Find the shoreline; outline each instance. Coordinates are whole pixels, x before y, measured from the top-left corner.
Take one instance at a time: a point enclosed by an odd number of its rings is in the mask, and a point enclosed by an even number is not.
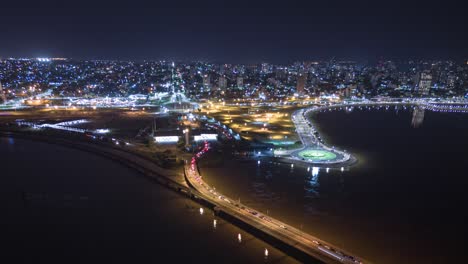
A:
[[[287,163],[296,164],[305,167],[309,167],[311,166],[325,168],[335,168],[339,167],[343,170],[345,166],[348,167],[357,163],[357,158],[350,154],[340,150],[330,147],[323,142],[317,134],[318,133],[315,128],[309,117],[309,112],[315,112],[317,108],[313,107],[303,108],[295,111],[291,117],[292,121],[295,126],[295,130],[302,143],[302,147],[298,149],[288,150],[284,154],[274,155],[273,160]],[[300,156],[300,153],[309,150],[320,150],[335,155],[334,159],[324,160],[320,160],[306,159]]]
[[[206,199],[197,190],[190,186],[190,182],[186,182],[187,186],[181,184],[168,177],[158,173],[153,170],[157,165],[153,164],[141,157],[133,153],[129,153],[119,150],[114,149],[110,146],[95,146],[91,144],[63,138],[58,139],[56,138],[52,139],[43,135],[33,135],[25,131],[19,131],[15,132],[11,131],[0,130],[0,137],[8,138],[9,137],[28,140],[65,147],[94,154],[111,160],[129,168],[134,169],[143,176],[156,183],[171,190],[212,211],[214,215],[224,219],[230,224],[239,228],[256,238],[283,252],[286,255],[300,261],[304,261],[307,257],[298,253],[290,247],[284,247],[276,240],[252,227],[249,223],[244,223],[236,218],[224,213],[217,212],[217,205]],[[185,168],[181,168],[184,170],[182,178],[186,179]]]

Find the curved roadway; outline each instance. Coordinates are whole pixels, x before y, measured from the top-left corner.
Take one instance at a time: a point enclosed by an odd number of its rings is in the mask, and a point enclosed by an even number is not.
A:
[[[278,220],[262,214],[253,209],[225,196],[218,192],[203,181],[202,176],[198,174],[196,160],[209,150],[207,142],[204,148],[193,157],[191,163],[186,161],[185,170],[185,176],[189,185],[197,191],[202,198],[215,205],[220,210],[248,224],[289,245],[298,249],[308,255],[325,263],[370,263],[330,244],[297,229]]]

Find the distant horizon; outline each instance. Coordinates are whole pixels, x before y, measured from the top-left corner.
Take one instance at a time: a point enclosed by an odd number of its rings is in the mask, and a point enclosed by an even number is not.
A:
[[[383,57],[375,58],[371,60],[341,57],[320,58],[312,59],[298,59],[281,62],[275,62],[267,60],[260,60],[248,62],[239,62],[223,61],[219,59],[189,59],[167,58],[149,58],[145,59],[139,58],[132,58],[92,57],[83,57],[83,58],[67,56],[0,56],[0,60],[7,60],[11,59],[18,60],[24,59],[31,60],[35,60],[43,58],[50,59],[62,59],[72,61],[117,61],[126,62],[124,61],[133,62],[161,62],[163,61],[181,63],[196,63],[200,62],[218,64],[235,64],[242,65],[267,63],[277,65],[287,65],[299,62],[327,62],[331,61],[340,62],[347,62],[345,61],[354,62],[360,64],[375,64],[380,62],[389,61],[397,63],[403,63],[412,61],[416,62],[443,61],[449,61],[457,63],[464,63],[468,64],[468,58],[423,58],[419,57],[399,58]]]

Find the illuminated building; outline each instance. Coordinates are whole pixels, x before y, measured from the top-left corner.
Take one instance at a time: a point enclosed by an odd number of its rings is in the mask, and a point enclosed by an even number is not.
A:
[[[219,89],[224,90],[226,90],[227,86],[227,80],[225,76],[220,76],[218,82]]]
[[[451,74],[447,78],[447,89],[453,89],[455,88],[456,80],[456,76]]]
[[[428,94],[431,87],[432,81],[432,76],[429,72],[425,71],[419,74],[419,79],[417,85],[417,89],[418,93],[422,95],[426,95]]]
[[[6,101],[6,97],[4,92],[3,89],[1,82],[0,83],[0,101],[1,103],[5,103]]]
[[[178,142],[179,138],[178,136],[158,136],[154,137],[155,141],[159,143],[174,143]]]
[[[209,92],[211,89],[211,79],[209,74],[207,74],[203,76],[203,85],[204,89],[208,90]]]
[[[237,77],[236,81],[237,83],[237,88],[243,88],[243,77]]]
[[[194,141],[216,141],[218,137],[218,135],[216,134],[202,134],[198,135],[195,135],[194,137]]]
[[[307,73],[300,73],[297,77],[297,81],[296,90],[299,95],[303,95],[304,94],[304,90],[307,79]]]

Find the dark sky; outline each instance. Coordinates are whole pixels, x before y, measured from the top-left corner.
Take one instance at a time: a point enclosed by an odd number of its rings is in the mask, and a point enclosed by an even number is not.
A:
[[[327,1],[296,1],[292,0],[276,1],[214,1],[210,3],[199,1],[184,2],[168,1],[162,3],[157,1],[128,1],[124,4],[96,1],[92,2],[72,1],[45,2],[40,0],[30,4],[20,1],[9,1],[0,7],[0,57],[35,57],[39,56],[85,58],[120,59],[200,59],[222,62],[254,62],[263,61],[285,63],[297,60],[327,59],[334,57],[341,59],[374,60],[381,57],[397,59],[404,58],[448,58],[464,60],[468,58],[468,41],[466,8],[462,1]]]

